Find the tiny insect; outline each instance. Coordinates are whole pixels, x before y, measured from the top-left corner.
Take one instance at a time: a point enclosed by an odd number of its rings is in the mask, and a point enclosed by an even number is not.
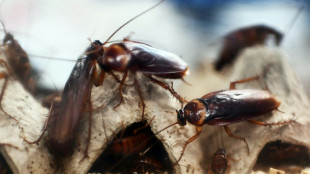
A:
[[[212,159],[211,166],[212,172],[215,174],[224,174],[229,173],[230,168],[230,164],[229,166],[227,157],[226,153],[227,152],[223,149],[218,149],[214,154]],[[211,170],[210,169],[208,173],[211,174]]]
[[[234,87],[237,84],[259,79],[259,75],[236,81],[230,83],[230,89],[212,92],[201,97],[193,100],[186,104],[184,108],[177,111],[177,122],[170,125],[158,132],[156,134],[176,124],[181,126],[185,126],[187,122],[196,126],[196,134],[185,142],[180,156],[176,162],[176,164],[180,161],[188,144],[189,144],[199,137],[202,131],[202,127],[206,124],[216,126],[223,126],[226,132],[229,136],[242,141],[246,144],[248,152],[250,152],[248,144],[244,137],[233,135],[228,126],[229,125],[244,121],[263,126],[284,125],[293,122],[294,120],[272,123],[266,123],[259,121],[253,120],[253,118],[266,114],[278,109],[280,102],[266,90],[246,89],[238,90]]]
[[[242,28],[231,32],[224,37],[224,41],[222,49],[220,52],[220,54],[215,63],[215,69],[218,71],[222,70],[225,66],[232,63],[242,51],[244,48],[249,47],[256,45],[263,45],[268,37],[269,35],[273,35],[275,38],[276,44],[278,45],[282,42],[283,35],[282,33],[268,26],[262,25],[254,25],[256,26],[251,26]]]

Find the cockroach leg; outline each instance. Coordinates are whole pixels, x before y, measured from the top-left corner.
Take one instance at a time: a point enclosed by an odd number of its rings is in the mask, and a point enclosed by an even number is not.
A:
[[[144,100],[142,96],[140,87],[139,83],[136,78],[134,78],[134,82],[135,86],[137,89],[140,100],[140,102],[142,106],[142,120],[144,120],[144,116],[145,106]]]
[[[175,91],[166,84],[156,79],[151,76],[145,75],[147,77],[152,81],[159,85],[163,88],[167,90],[180,101],[181,104],[186,103],[188,103],[188,101],[187,101],[182,97]]]
[[[133,133],[136,134],[141,130],[142,130],[150,126],[150,123],[154,120],[155,116],[150,120],[150,121],[143,126],[134,130]]]
[[[192,137],[186,141],[181,152],[181,154],[177,161],[173,164],[176,165],[177,165],[181,159],[184,154],[186,148],[188,144],[189,144],[193,141],[199,137],[202,131],[202,127],[200,126],[196,126],[196,134]]]
[[[8,146],[12,148],[14,148],[18,150],[20,149],[18,147],[8,143],[0,143],[0,146]]]
[[[127,70],[124,74],[120,84],[119,87],[120,102],[115,106],[114,107],[115,110],[119,105],[120,107],[120,105],[123,101],[124,100],[123,97],[124,99],[122,92],[123,86],[124,88],[124,83],[127,77],[128,73],[128,72]]]
[[[44,126],[43,130],[41,134],[37,140],[33,141],[28,141],[25,137],[23,140],[29,144],[35,144],[39,143],[42,138],[48,127],[48,124],[52,122],[53,122],[52,117],[51,118],[52,111],[55,106],[54,107],[55,103],[55,102],[59,102],[58,105],[60,102],[61,101],[57,101],[53,100],[51,104],[50,109],[48,114],[48,118],[47,118],[45,123]]]
[[[231,89],[236,89],[236,84],[239,84],[251,81],[257,80],[261,77],[258,75],[251,77],[240,80],[235,81],[231,82],[230,83],[230,89],[233,90]]]
[[[269,123],[264,122],[255,120],[246,120],[249,122],[257,125],[264,126],[271,126],[269,127],[277,125],[283,125],[288,124],[296,121],[292,119],[290,120],[277,122]]]
[[[5,61],[0,59],[0,64],[1,64],[5,67],[8,72],[9,73],[3,72],[1,72],[0,75],[0,79],[4,79],[4,81],[0,96],[0,110],[10,118],[14,120],[18,123],[19,123],[19,121],[11,115],[6,112],[3,108],[2,105],[2,100],[4,95],[5,89],[6,91],[9,75],[10,74],[13,78],[13,74],[12,71],[8,65]]]
[[[182,77],[181,80],[186,84],[190,86],[191,86],[193,85],[188,82]]]
[[[231,131],[227,125],[224,125],[224,128],[225,130],[228,135],[229,136],[242,141],[246,144],[248,154],[250,154],[250,149],[248,144],[245,138],[243,137],[238,136],[234,135],[233,135]]]

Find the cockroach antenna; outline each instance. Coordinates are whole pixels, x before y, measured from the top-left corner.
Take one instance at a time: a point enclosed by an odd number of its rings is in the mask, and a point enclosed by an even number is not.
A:
[[[103,44],[104,46],[107,42],[108,43],[109,40],[121,29],[132,21],[146,13],[153,9],[159,5],[164,1],[166,0],[162,0],[160,1],[156,4],[148,9],[144,11],[132,18],[122,25],[110,35],[110,36]]]

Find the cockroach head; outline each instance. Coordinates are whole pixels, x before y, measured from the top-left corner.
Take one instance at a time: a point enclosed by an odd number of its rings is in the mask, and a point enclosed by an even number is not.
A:
[[[278,45],[280,45],[282,41],[283,37],[283,34],[282,33],[278,33],[274,36],[277,38],[275,38],[277,46]]]
[[[182,109],[178,110],[180,111],[176,110],[177,114],[178,125],[179,124],[181,126],[185,126],[186,124],[186,120],[184,114],[184,110]]]
[[[104,50],[103,51],[102,43],[98,40],[94,40],[96,41],[92,42],[90,46],[87,50],[87,52],[91,53],[90,54],[96,55],[100,54],[98,55],[102,55]]]
[[[13,35],[9,33],[7,33],[4,38],[3,40],[3,44],[5,44],[9,41],[13,41],[14,39]]]

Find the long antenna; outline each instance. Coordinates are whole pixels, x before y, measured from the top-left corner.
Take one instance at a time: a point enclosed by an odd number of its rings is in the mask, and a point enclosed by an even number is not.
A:
[[[296,22],[297,20],[304,8],[304,6],[301,6],[298,11],[295,15],[293,19],[288,26],[290,26],[286,29],[285,34],[285,35],[289,35],[288,34]]]
[[[117,32],[129,23],[137,18],[141,16],[147,12],[153,9],[162,3],[164,0],[159,1],[157,4],[156,4],[148,9],[137,15],[131,19],[129,20],[121,26],[115,31],[110,35],[110,37],[102,44],[105,45]]]
[[[6,35],[8,33],[2,20],[0,20],[0,22],[3,27],[3,29]]]

